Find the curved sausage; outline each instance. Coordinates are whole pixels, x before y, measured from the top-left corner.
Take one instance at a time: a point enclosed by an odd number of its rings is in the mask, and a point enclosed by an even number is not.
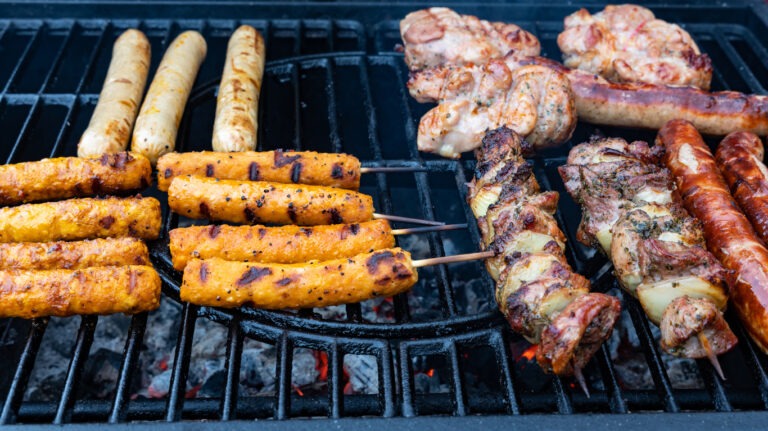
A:
[[[750,220],[753,226],[764,242],[768,241],[768,170],[762,161],[764,156],[763,144],[756,135],[746,132],[735,132],[728,135],[720,144],[716,154],[718,166],[734,197],[745,214]]]
[[[230,36],[225,63],[218,94],[212,142],[213,150],[218,152],[253,151],[256,147],[258,124],[258,104],[264,70],[265,54],[265,45],[261,34],[251,26],[242,25]]]
[[[171,210],[189,218],[245,224],[265,223],[284,224],[311,225],[350,223],[368,221],[373,218],[373,202],[370,196],[351,191],[326,187],[303,185],[290,185],[277,183],[224,180],[218,180],[210,178],[189,176],[175,178],[168,189],[168,200]]]
[[[0,165],[0,205],[13,205],[23,203],[102,194],[122,194],[139,191],[147,187],[151,182],[152,169],[148,160],[141,155],[124,152],[110,154],[105,153],[99,157],[79,158],[74,157],[46,159],[38,161],[4,165]]]
[[[180,293],[181,299],[198,305],[231,308],[245,305],[265,309],[310,308],[358,302],[376,297],[389,297],[410,289],[418,281],[418,274],[411,262],[410,253],[398,248],[394,248],[328,261],[315,261],[293,265],[273,264],[259,264],[227,261],[216,258],[207,260],[193,259],[185,268]]]
[[[145,87],[150,64],[151,48],[146,36],[140,30],[130,29],[123,32],[114,44],[111,62],[96,106],[88,126],[78,144],[78,157],[92,157],[107,153],[123,151],[127,148],[134,123]]]
[[[260,225],[252,226],[230,226],[226,225],[194,226],[170,230],[170,250],[175,270],[183,270],[191,258],[207,259],[216,257],[233,261],[291,264],[317,260],[323,261],[352,256],[375,250],[394,247],[395,242],[388,220],[375,220],[361,223],[326,225],[308,227],[301,227],[294,225],[268,227]]]
[[[724,266],[735,274],[729,278],[731,301],[748,332],[763,351],[768,352],[768,250],[760,241],[748,220],[739,209],[719,172],[714,157],[691,122],[673,119],[660,130],[656,143],[665,149],[664,162],[674,177],[687,210],[702,222],[708,247]]]
[[[289,184],[294,183],[326,186],[354,190],[358,190],[360,185],[361,165],[359,160],[352,155],[306,151],[299,152],[276,150],[274,151],[256,152],[252,151],[224,154],[209,151],[181,153],[169,153],[161,157],[157,162],[158,180],[158,188],[163,191],[167,191],[174,177],[187,175],[196,175],[222,179],[277,182]]]
[[[63,269],[79,269],[91,267],[135,265],[150,265],[148,250],[146,245],[141,240],[134,238],[127,237],[111,239],[100,239],[66,242],[10,243],[0,243],[0,270],[40,270]]]
[[[197,31],[186,31],[178,36],[171,44],[164,55],[142,105],[132,136],[132,150],[147,157],[153,165],[161,155],[173,151],[179,126],[185,106],[201,64],[207,54],[207,46],[203,37]]]

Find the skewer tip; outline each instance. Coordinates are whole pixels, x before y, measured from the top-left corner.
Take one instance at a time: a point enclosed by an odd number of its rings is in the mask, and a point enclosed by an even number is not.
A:
[[[723,372],[721,366],[717,357],[712,350],[709,341],[702,331],[697,334],[698,339],[705,351],[708,359],[719,376],[722,380],[726,380]]]
[[[574,363],[573,365],[574,369],[574,377],[587,398],[591,397],[584,377],[581,368],[577,367]]]
[[[492,257],[496,254],[491,251],[487,251],[483,252],[479,252],[432,258],[416,260],[412,261],[413,268],[416,268],[441,264],[455,263],[475,260],[479,260]]]

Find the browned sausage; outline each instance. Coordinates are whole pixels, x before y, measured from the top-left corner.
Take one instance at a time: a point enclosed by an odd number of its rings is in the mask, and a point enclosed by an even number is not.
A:
[[[674,177],[687,210],[702,222],[708,247],[727,269],[733,271],[730,283],[731,300],[748,332],[762,350],[768,352],[768,251],[758,238],[750,223],[738,207],[719,172],[714,158],[694,126],[689,122],[682,120],[672,120],[660,130],[656,143],[665,147],[664,162]]]
[[[0,243],[0,270],[9,270],[13,269],[26,270],[79,269],[90,267],[135,265],[149,265],[149,256],[147,247],[141,240],[129,237],[110,239],[100,239],[66,242],[18,243]]]
[[[112,154],[104,154],[98,157],[84,158],[73,157],[45,159],[38,161],[0,166],[0,205],[13,205],[21,203],[103,194],[118,194],[139,191],[150,185],[152,170],[148,159],[140,155],[123,152]]]
[[[716,154],[716,158],[719,168],[730,188],[731,192],[745,214],[750,220],[753,226],[764,242],[768,240],[768,170],[762,161],[764,156],[764,149],[759,137],[749,132],[735,132],[728,135],[720,144]]]
[[[101,315],[119,313],[132,314],[156,309],[159,305],[161,288],[160,278],[155,270],[148,266],[126,266],[118,267],[111,266],[69,270],[64,269],[43,271],[23,270],[0,271],[0,317],[11,317],[32,318],[46,316],[58,316],[62,317],[86,314],[97,314]]]
[[[246,224],[262,223],[312,225],[367,222],[373,218],[373,202],[370,196],[347,190],[326,187],[305,185],[291,185],[278,183],[225,180],[191,176],[174,178],[168,191],[168,200],[171,210],[179,214],[190,218]]]
[[[185,268],[180,293],[182,300],[199,305],[230,308],[245,305],[267,309],[302,308],[319,307],[357,302],[376,297],[387,297],[406,291],[418,281],[418,274],[411,261],[410,253],[397,247],[358,255],[352,257],[327,261],[315,261],[293,265],[234,262],[215,258],[206,260],[192,259]]]
[[[394,247],[395,242],[388,220],[375,220],[362,223],[327,225],[304,227],[293,225],[270,227],[260,225],[252,226],[231,226],[225,225],[195,226],[170,230],[170,248],[174,269],[183,270],[191,258],[207,259],[216,257],[233,261],[272,263],[299,263],[314,260],[329,260],[351,256],[380,249]]]

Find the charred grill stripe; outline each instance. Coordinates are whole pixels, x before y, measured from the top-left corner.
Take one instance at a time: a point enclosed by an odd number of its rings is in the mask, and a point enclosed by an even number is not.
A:
[[[213,225],[210,227],[209,234],[209,235],[211,239],[215,239],[219,234],[221,230],[221,226],[219,225]]]
[[[249,166],[249,180],[254,181],[258,181],[260,177],[260,172],[258,163],[254,162],[251,162]]]
[[[213,177],[214,175],[214,166],[211,164],[207,164],[206,167],[206,176],[209,177]]]
[[[294,162],[302,157],[301,155],[285,156],[283,150],[276,150],[274,153],[274,164],[276,168],[280,168]]]
[[[343,178],[344,174],[343,169],[338,163],[334,163],[332,166],[331,173],[331,178],[335,179],[339,179]]]
[[[199,210],[203,217],[208,218],[206,219],[211,219],[210,209],[209,208],[207,204],[203,202],[199,204]]]
[[[337,208],[333,208],[329,210],[330,218],[331,223],[336,224],[338,224],[343,223],[343,218],[340,214],[340,213]]]
[[[366,261],[366,266],[369,273],[373,275],[377,274],[381,264],[388,263],[386,264],[394,263],[395,257],[393,253],[388,250],[378,252],[371,255]]]
[[[276,285],[280,287],[283,287],[293,282],[294,281],[293,277],[285,277],[275,282]]]
[[[296,224],[297,222],[297,215],[295,207],[293,202],[290,202],[287,207],[287,212],[289,217],[292,222],[292,223]]]
[[[201,282],[205,283],[207,280],[208,276],[210,272],[208,268],[208,266],[206,262],[202,262],[200,268],[200,278]]]
[[[169,178],[173,175],[173,171],[169,168],[166,168],[164,172],[164,176],[165,178]]]
[[[272,275],[272,270],[269,268],[255,267],[251,267],[237,280],[236,284],[239,286],[243,286],[259,280],[266,276]]]

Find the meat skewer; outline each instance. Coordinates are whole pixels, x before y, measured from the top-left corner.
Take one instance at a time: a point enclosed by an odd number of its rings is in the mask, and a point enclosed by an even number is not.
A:
[[[510,129],[501,128],[488,132],[483,141],[482,146],[476,153],[478,161],[474,179],[469,185],[468,201],[478,221],[484,245],[497,254],[486,260],[486,268],[497,283],[496,298],[499,307],[513,329],[534,344],[538,344],[537,361],[543,369],[559,375],[574,375],[587,393],[580,370],[585,366],[599,347],[610,335],[620,311],[618,299],[599,293],[591,293],[589,281],[571,269],[564,256],[565,238],[553,217],[557,204],[558,195],[554,192],[539,193],[539,188],[530,166],[521,156],[525,145],[521,137]]]
[[[328,261],[313,261],[297,264],[253,263],[228,261],[217,258],[204,260],[192,258],[184,269],[183,281],[180,290],[181,299],[198,305],[231,308],[246,305],[263,309],[310,308],[358,302],[377,297],[390,297],[410,289],[418,280],[417,267],[481,259],[492,256],[492,252],[476,253],[415,261],[411,260],[410,253],[399,248],[391,248]]]
[[[203,176],[220,179],[247,181],[266,181],[290,184],[302,184],[326,186],[354,190],[358,190],[360,186],[360,176],[365,173],[392,172],[415,172],[421,168],[401,167],[381,167],[371,168],[361,167],[360,161],[355,157],[347,154],[321,153],[310,151],[292,151],[277,150],[260,152],[250,151],[224,154],[210,151],[181,153],[169,153],[159,158],[157,165],[158,175],[158,188],[165,192],[174,178],[189,175]]]
[[[45,159],[39,161],[0,165],[0,205],[14,205],[22,203],[87,196],[98,194],[123,194],[139,191],[147,187],[151,182],[151,167],[148,159],[140,155],[125,152],[110,154],[104,154],[97,157],[79,158],[72,157]]]
[[[176,270],[183,270],[191,258],[207,259],[215,257],[233,261],[288,264],[306,262],[312,260],[326,261],[395,246],[395,235],[408,234],[466,228],[466,224],[449,225],[402,229],[392,229],[387,220],[375,220],[359,223],[301,227],[292,225],[269,227],[260,225],[250,226],[231,226],[225,225],[195,226],[170,230],[170,249],[173,265]]]
[[[318,225],[363,222],[378,218],[394,221],[412,222],[435,225],[441,225],[445,223],[410,218],[377,214],[373,213],[373,201],[370,196],[352,191],[327,187],[307,185],[292,185],[277,183],[250,181],[217,180],[210,178],[190,176],[174,178],[168,190],[168,200],[171,210],[179,214],[190,218],[246,224],[265,223],[307,225]]]
[[[638,298],[649,319],[661,328],[661,348],[670,354],[691,358],[709,357],[716,369],[720,369],[716,356],[730,350],[738,341],[721,315],[727,305],[726,271],[705,248],[704,235],[697,220],[690,217],[684,209],[669,172],[659,167],[659,150],[650,148],[645,142],[628,143],[619,138],[598,140],[578,145],[571,150],[567,164],[559,168],[567,190],[582,207],[583,216],[578,235],[579,241],[602,250],[612,260],[617,279],[624,290]]]
[[[729,278],[731,298],[738,315],[751,337],[764,352],[768,352],[768,295],[768,250],[760,240],[745,216],[739,209],[719,171],[709,148],[691,123],[681,120],[674,120],[661,129],[656,142],[665,149],[664,162],[673,175],[688,210],[702,221],[708,247],[724,266],[733,272]]]
[[[110,239],[99,239],[69,242],[19,243],[0,243],[0,270],[42,270],[65,269],[80,269],[92,267],[136,265],[150,265],[149,254],[146,245],[139,239],[129,237]]]

